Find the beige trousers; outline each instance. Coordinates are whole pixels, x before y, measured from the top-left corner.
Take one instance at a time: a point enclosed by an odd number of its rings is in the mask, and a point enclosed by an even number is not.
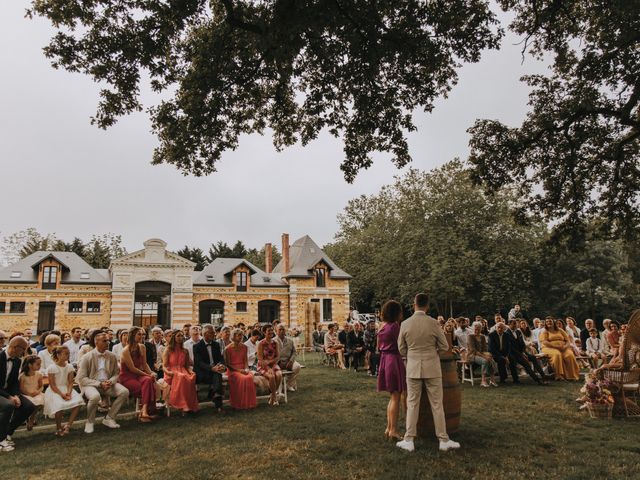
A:
[[[446,425],[443,404],[442,377],[430,378],[407,378],[407,403],[406,426],[405,440],[413,440],[417,435],[417,425],[419,414],[423,383],[425,384],[433,416],[436,436],[439,440],[445,442],[449,440],[446,430]]]
[[[97,409],[102,396],[114,398],[117,399],[111,403],[111,407],[107,415],[112,419],[115,420],[119,410],[127,400],[129,396],[129,391],[125,387],[118,383],[116,383],[108,390],[106,392],[101,389],[91,386],[84,387],[83,392],[88,401],[87,406],[87,421],[91,423],[95,423]]]

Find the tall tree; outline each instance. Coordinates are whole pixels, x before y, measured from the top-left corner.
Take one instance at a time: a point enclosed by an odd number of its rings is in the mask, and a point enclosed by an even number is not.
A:
[[[94,122],[104,129],[114,124],[118,117],[142,109],[140,80],[148,76],[155,92],[168,92],[169,98],[149,109],[153,129],[160,142],[154,153],[154,163],[171,163],[184,172],[200,175],[213,172],[222,152],[237,148],[239,135],[271,130],[277,150],[300,141],[306,145],[324,129],[344,141],[345,158],[341,166],[347,181],[352,181],[359,170],[371,166],[373,151],[389,152],[395,164],[403,167],[410,159],[405,133],[415,129],[411,112],[418,108],[431,112],[437,99],[447,94],[458,79],[456,69],[463,62],[477,62],[483,49],[497,47],[502,33],[487,0],[376,0],[323,1],[309,0],[198,0],[163,2],[132,0],[33,0],[29,15],[49,18],[58,31],[44,51],[55,67],[85,73],[104,86]]]
[[[208,260],[202,249],[197,247],[191,248],[186,246],[181,250],[175,252],[182,257],[188,259],[196,264],[195,269],[197,271],[202,271],[208,264]]]
[[[471,161],[474,166],[474,175],[490,192],[513,184],[529,197],[527,204],[532,210],[558,222],[560,231],[576,237],[585,236],[588,222],[595,217],[606,219],[603,230],[614,235],[637,236],[640,217],[640,57],[640,2],[636,0],[531,1],[517,0],[500,0],[502,7],[516,12],[510,28],[524,37],[523,56],[528,50],[536,57],[549,57],[548,51],[554,55],[550,74],[525,76],[524,80],[532,89],[529,102],[531,109],[521,126],[513,128],[495,120],[478,120],[471,129]]]

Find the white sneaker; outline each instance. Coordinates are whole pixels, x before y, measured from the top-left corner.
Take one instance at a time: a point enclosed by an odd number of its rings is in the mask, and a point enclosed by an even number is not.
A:
[[[85,424],[84,432],[88,434],[90,434],[94,432],[94,423],[88,422],[88,420]]]
[[[287,390],[289,392],[295,392],[296,390],[296,388],[294,387],[288,387]]]
[[[2,440],[4,441],[0,442],[0,452],[10,452],[16,449],[15,448],[15,447],[7,442],[7,440]]]
[[[453,449],[459,449],[460,447],[460,443],[451,440],[447,440],[449,441],[443,442],[441,441],[439,445],[439,450],[442,451],[447,451]]]
[[[397,447],[407,451],[412,452],[415,450],[414,443],[412,440],[403,440],[396,443]]]
[[[11,436],[7,435],[5,440],[9,446],[15,446],[15,442],[13,441]]]
[[[109,417],[105,416],[105,417],[102,422],[103,425],[109,427],[107,428],[115,429],[120,428],[120,425],[113,419]]]

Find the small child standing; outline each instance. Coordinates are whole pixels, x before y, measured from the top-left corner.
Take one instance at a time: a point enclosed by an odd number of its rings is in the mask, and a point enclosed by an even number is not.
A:
[[[49,381],[49,387],[45,393],[44,414],[55,418],[57,429],[56,436],[63,436],[68,434],[77,416],[80,407],[85,403],[80,393],[76,392],[73,388],[73,383],[75,372],[73,366],[68,363],[70,353],[68,347],[64,346],[56,346],[51,353],[51,357],[54,362],[47,370],[47,374]],[[62,426],[62,419],[64,410],[71,410],[69,422]]]
[[[22,363],[21,372],[19,379],[19,385],[21,394],[31,401],[36,408],[31,416],[27,420],[27,431],[32,430],[36,422],[37,415],[39,408],[44,405],[43,382],[43,377],[40,371],[42,360],[36,355],[30,355],[25,358]]]
[[[598,369],[598,359],[601,359],[601,364],[604,364],[607,358],[604,352],[604,342],[599,338],[597,330],[591,329],[589,332],[590,338],[587,339],[586,344],[586,351],[589,358],[592,364],[593,368]]]

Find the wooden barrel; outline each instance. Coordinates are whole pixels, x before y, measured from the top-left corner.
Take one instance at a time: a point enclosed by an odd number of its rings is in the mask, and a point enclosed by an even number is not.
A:
[[[441,358],[442,379],[443,387],[443,402],[446,424],[447,434],[455,433],[459,429],[461,410],[461,387],[458,379],[456,358],[452,355],[448,355],[444,354]],[[435,434],[432,412],[426,389],[423,385],[421,399],[419,417],[417,427],[417,433],[419,437],[428,438],[433,438]]]

